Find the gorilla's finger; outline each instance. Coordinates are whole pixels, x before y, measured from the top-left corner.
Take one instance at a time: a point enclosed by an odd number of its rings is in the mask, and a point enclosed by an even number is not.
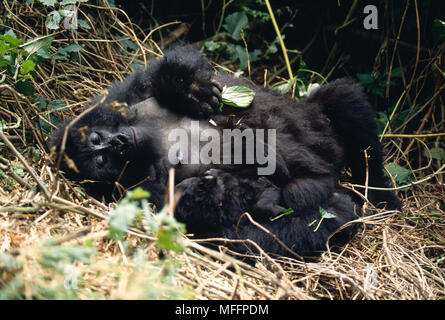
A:
[[[219,82],[214,79],[211,79],[211,84],[218,90],[220,91],[218,92],[222,92],[223,91],[223,87],[222,86]]]
[[[208,103],[205,102],[201,104],[201,108],[203,113],[206,114],[211,114],[215,111],[214,110]]]
[[[216,97],[214,95],[211,99],[211,101],[209,101],[210,105],[214,108],[212,109],[218,109],[220,104],[220,100]]]

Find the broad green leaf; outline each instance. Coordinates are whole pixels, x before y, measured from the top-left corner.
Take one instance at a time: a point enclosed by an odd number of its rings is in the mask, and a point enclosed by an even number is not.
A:
[[[27,51],[29,55],[31,55],[37,52],[39,52],[39,50],[46,49],[46,51],[48,51],[54,39],[54,37],[39,37],[31,39],[26,43],[24,44],[23,48]]]
[[[223,27],[229,36],[233,39],[237,41],[241,40],[241,30],[243,29],[245,30],[248,26],[248,20],[247,15],[243,12],[236,12],[229,15],[225,18],[225,23]]]
[[[385,167],[390,173],[393,177],[398,185],[403,185],[411,182],[415,179],[414,178],[412,174],[411,171],[397,164],[393,163],[390,163],[385,165]]]
[[[79,18],[77,21],[79,27],[89,30],[91,29],[90,25],[89,24],[86,20]]]
[[[6,53],[10,47],[3,41],[0,41],[0,54],[2,54],[2,55]]]
[[[68,46],[63,48],[63,51],[69,53],[74,52],[78,52],[84,49],[83,48],[81,45],[77,44],[71,44]]]
[[[26,96],[30,96],[34,94],[35,90],[35,89],[32,83],[28,80],[20,80],[22,81],[18,81],[15,85],[16,90]]]
[[[431,152],[431,156],[434,160],[435,159],[442,161],[445,161],[445,150],[442,148],[433,148],[429,151]],[[427,152],[424,153],[427,154]]]
[[[33,100],[33,104],[37,104],[35,105],[37,106],[39,110],[44,110],[44,109],[47,105],[46,100],[45,98],[40,96],[41,97],[37,97]]]
[[[373,83],[375,81],[371,74],[367,73],[357,73],[356,75],[361,84],[366,86],[367,85]]]
[[[73,10],[69,10],[62,9],[58,10],[59,14],[63,17],[67,17],[69,18],[73,16],[76,12]]]
[[[4,40],[5,42],[10,44],[14,47],[20,46],[19,45],[23,42],[21,41],[23,40],[19,39],[10,33],[9,34],[8,32],[3,35],[0,35],[0,40]]]
[[[222,93],[222,104],[238,108],[246,108],[250,106],[253,101],[255,94],[255,92],[249,88],[242,86],[234,86],[230,87],[224,86]]]

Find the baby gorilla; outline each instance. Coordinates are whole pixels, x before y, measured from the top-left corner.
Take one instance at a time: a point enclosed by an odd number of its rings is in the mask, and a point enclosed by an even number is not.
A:
[[[325,250],[328,240],[331,245],[342,245],[348,242],[360,226],[353,223],[347,227],[343,225],[358,218],[356,211],[360,210],[350,197],[340,192],[335,192],[318,208],[295,211],[287,215],[280,215],[285,209],[276,205],[280,203],[280,189],[263,177],[254,180],[237,176],[218,170],[213,169],[208,171],[204,177],[192,177],[181,182],[177,187],[182,193],[174,215],[181,221],[187,221],[187,231],[202,238],[250,239],[265,251],[278,255],[295,257],[296,254],[302,256],[310,256],[317,252]],[[226,241],[224,245],[236,252],[258,254],[257,248],[249,242],[234,242]],[[269,232],[265,231],[253,224],[247,216],[242,216],[246,211],[251,217]],[[329,213],[328,219],[322,218],[322,211]],[[278,236],[278,240],[268,232]],[[275,211],[280,207],[282,211]]]
[[[208,61],[203,58],[199,51],[189,48],[178,47],[166,52],[163,58],[152,61],[146,70],[134,73],[125,80],[111,85],[107,95],[96,97],[91,104],[79,117],[67,121],[53,133],[50,142],[61,159],[61,168],[69,179],[89,181],[88,193],[110,201],[121,196],[116,190],[128,190],[139,184],[151,192],[151,202],[162,208],[169,168],[174,168],[177,187],[183,192],[174,213],[196,237],[226,237],[232,239],[250,239],[258,243],[264,251],[284,255],[292,255],[291,250],[301,255],[309,255],[326,248],[326,242],[337,229],[356,218],[356,207],[362,203],[352,199],[339,189],[338,184],[343,167],[349,167],[352,173],[351,182],[364,185],[367,177],[370,186],[386,187],[382,163],[382,147],[378,139],[373,112],[361,87],[351,79],[340,79],[320,87],[307,98],[298,102],[275,92],[258,87],[248,81],[228,75],[214,75]],[[271,175],[257,176],[261,162],[236,164],[232,161],[190,163],[184,160],[184,155],[191,154],[191,146],[175,149],[176,145],[170,138],[170,132],[181,127],[188,133],[193,131],[192,120],[199,121],[199,134],[211,129],[222,136],[225,129],[273,130],[276,135],[276,149],[266,149],[275,159],[276,169]],[[251,108],[243,110],[224,108],[222,113],[217,112],[221,98],[222,86],[238,86],[250,87],[256,93]],[[393,209],[399,205],[399,200],[389,191],[368,190],[368,198],[373,204]],[[351,225],[332,236],[332,244],[344,244],[357,228]],[[249,212],[253,218],[276,236],[272,237],[245,218],[239,219],[244,212]],[[252,245],[232,244],[231,248],[243,252],[253,249]],[[279,217],[286,209],[292,209],[293,213]],[[366,149],[369,157],[367,163],[363,155]],[[323,211],[331,215],[322,219]],[[254,137],[257,142],[259,137],[257,132]],[[201,146],[206,142],[198,139]],[[270,140],[263,144],[269,146]]]

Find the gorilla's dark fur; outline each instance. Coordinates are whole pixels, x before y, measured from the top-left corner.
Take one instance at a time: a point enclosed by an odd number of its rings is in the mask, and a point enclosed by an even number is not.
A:
[[[351,79],[340,79],[323,86],[299,102],[253,85],[248,81],[225,75],[214,75],[208,63],[196,49],[178,47],[165,53],[163,58],[153,61],[146,70],[132,74],[126,80],[109,86],[108,95],[95,98],[92,103],[95,107],[71,124],[65,150],[66,156],[74,161],[77,171],[62,160],[62,168],[70,179],[98,181],[89,188],[92,194],[110,199],[117,182],[126,189],[140,184],[151,192],[151,199],[159,208],[162,204],[169,167],[175,166],[177,187],[183,193],[176,207],[175,216],[186,224],[188,231],[198,237],[224,237],[232,239],[252,239],[267,252],[290,256],[290,251],[244,216],[239,220],[244,211],[271,232],[290,249],[301,255],[309,255],[326,248],[326,242],[337,229],[358,217],[361,202],[352,200],[338,185],[343,167],[350,167],[352,174],[351,182],[364,185],[367,171],[369,186],[386,187],[382,164],[382,148],[377,136],[373,112],[361,87]],[[276,129],[276,172],[269,176],[258,176],[256,165],[172,165],[167,158],[169,143],[166,138],[169,131],[193,119],[199,119],[200,129],[215,128],[220,131],[225,128]],[[256,93],[252,106],[245,111],[229,110],[222,113],[215,112],[221,99],[221,85],[229,86],[240,85],[252,88]],[[400,201],[391,192],[369,190],[368,199],[375,204],[394,210]],[[333,236],[330,242],[343,245],[356,231],[356,225],[352,224]],[[60,151],[61,141],[70,120],[53,133],[50,143]],[[320,221],[321,213],[325,211],[336,217]],[[239,251],[246,251],[247,246],[237,244],[230,247]],[[271,220],[289,208],[293,209],[293,213]],[[367,168],[364,155],[365,148],[369,156]],[[119,103],[127,103],[129,108],[119,108]],[[217,127],[210,126],[208,117],[216,123]]]

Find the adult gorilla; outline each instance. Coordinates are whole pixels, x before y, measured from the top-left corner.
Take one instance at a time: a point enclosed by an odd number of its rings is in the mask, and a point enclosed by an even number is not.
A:
[[[357,218],[357,204],[337,186],[344,166],[351,169],[353,183],[364,184],[368,169],[368,185],[378,187],[386,187],[382,166],[382,147],[378,139],[372,109],[361,87],[351,79],[341,79],[321,87],[300,102],[259,87],[245,80],[227,75],[214,75],[209,64],[196,49],[177,47],[165,53],[164,57],[153,61],[146,70],[132,74],[126,80],[110,85],[107,95],[96,97],[80,118],[67,121],[53,133],[50,142],[63,156],[61,167],[69,178],[76,180],[93,180],[88,190],[93,195],[111,200],[119,184],[125,190],[140,184],[152,193],[151,200],[159,208],[162,204],[169,168],[175,167],[177,186],[183,194],[177,205],[175,214],[178,219],[186,223],[187,229],[197,237],[209,237],[248,238],[255,241],[267,252],[289,255],[290,251],[265,232],[253,225],[245,218],[238,220],[245,211],[272,232],[290,249],[301,255],[311,255],[316,251],[323,250],[331,234],[344,224]],[[276,134],[275,171],[272,175],[258,176],[259,164],[189,164],[181,157],[192,149],[176,149],[177,158],[173,161],[168,156],[174,143],[168,138],[173,129],[182,128],[188,132],[192,130],[191,120],[199,120],[199,130],[242,129],[274,129]],[[217,112],[221,99],[222,86],[242,85],[251,88],[256,94],[251,107],[244,111],[226,109],[223,113]],[[400,202],[392,192],[369,190],[368,199],[373,203],[394,210]],[[332,238],[333,243],[341,244],[350,239],[356,228],[348,226]],[[321,212],[329,212],[333,218],[324,219],[320,224]],[[271,220],[287,209],[292,209],[293,213]],[[238,251],[245,251],[247,246],[232,246]],[[364,154],[366,148],[369,158],[366,166]],[[271,141],[264,141],[265,146],[269,146]]]

